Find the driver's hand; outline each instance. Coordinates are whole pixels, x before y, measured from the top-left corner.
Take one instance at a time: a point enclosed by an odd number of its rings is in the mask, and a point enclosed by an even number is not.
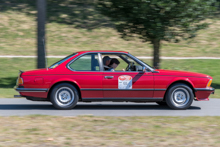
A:
[[[122,69],[122,71],[125,71],[125,69]]]

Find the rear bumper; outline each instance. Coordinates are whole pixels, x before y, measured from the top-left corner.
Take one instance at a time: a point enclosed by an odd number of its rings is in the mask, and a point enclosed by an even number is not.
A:
[[[48,89],[38,88],[15,88],[16,91],[21,92],[48,92]]]
[[[19,92],[20,95],[14,96],[17,97],[32,97],[43,98],[47,98],[48,96],[49,89],[45,88],[25,88],[22,86],[15,86],[14,89],[18,92]]]
[[[215,90],[215,89],[211,87],[209,88],[195,88],[195,90],[196,100],[201,101],[206,101],[210,99],[208,97],[211,95],[209,94],[214,94]]]

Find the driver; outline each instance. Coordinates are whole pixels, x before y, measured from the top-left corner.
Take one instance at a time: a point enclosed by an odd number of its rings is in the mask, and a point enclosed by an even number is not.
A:
[[[117,60],[119,59],[113,58],[112,58],[109,65],[109,69],[106,71],[115,71],[115,68],[117,68],[117,66],[121,63]]]

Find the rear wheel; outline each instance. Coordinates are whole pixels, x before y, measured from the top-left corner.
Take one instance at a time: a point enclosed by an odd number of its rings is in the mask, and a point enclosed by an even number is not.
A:
[[[166,94],[166,102],[169,107],[173,109],[179,110],[183,110],[189,108],[191,105],[193,101],[194,97],[193,91],[192,90],[188,85],[179,83],[177,84],[176,84],[169,88]]]
[[[75,107],[78,101],[79,97],[79,96],[78,92],[76,88],[70,84],[66,83],[63,83],[56,85],[52,90],[50,97],[50,100],[55,108],[65,110],[71,109]]]

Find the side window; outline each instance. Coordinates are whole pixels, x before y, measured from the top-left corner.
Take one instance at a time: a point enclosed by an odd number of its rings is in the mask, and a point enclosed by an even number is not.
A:
[[[98,59],[98,55],[95,53],[93,54],[88,54],[81,57],[76,60],[69,65],[69,66],[72,70],[79,71],[100,71]]]
[[[112,69],[113,67],[114,71],[123,72],[129,71],[129,72],[133,71],[137,72],[138,71],[142,71],[142,66],[134,60],[128,56],[123,54],[107,54],[103,53],[102,56],[103,63],[104,69],[104,71],[110,71],[108,70],[109,68]],[[113,63],[113,59],[117,65],[118,66],[111,64]],[[115,61],[116,60],[118,61]],[[120,64],[117,64],[118,63]]]

